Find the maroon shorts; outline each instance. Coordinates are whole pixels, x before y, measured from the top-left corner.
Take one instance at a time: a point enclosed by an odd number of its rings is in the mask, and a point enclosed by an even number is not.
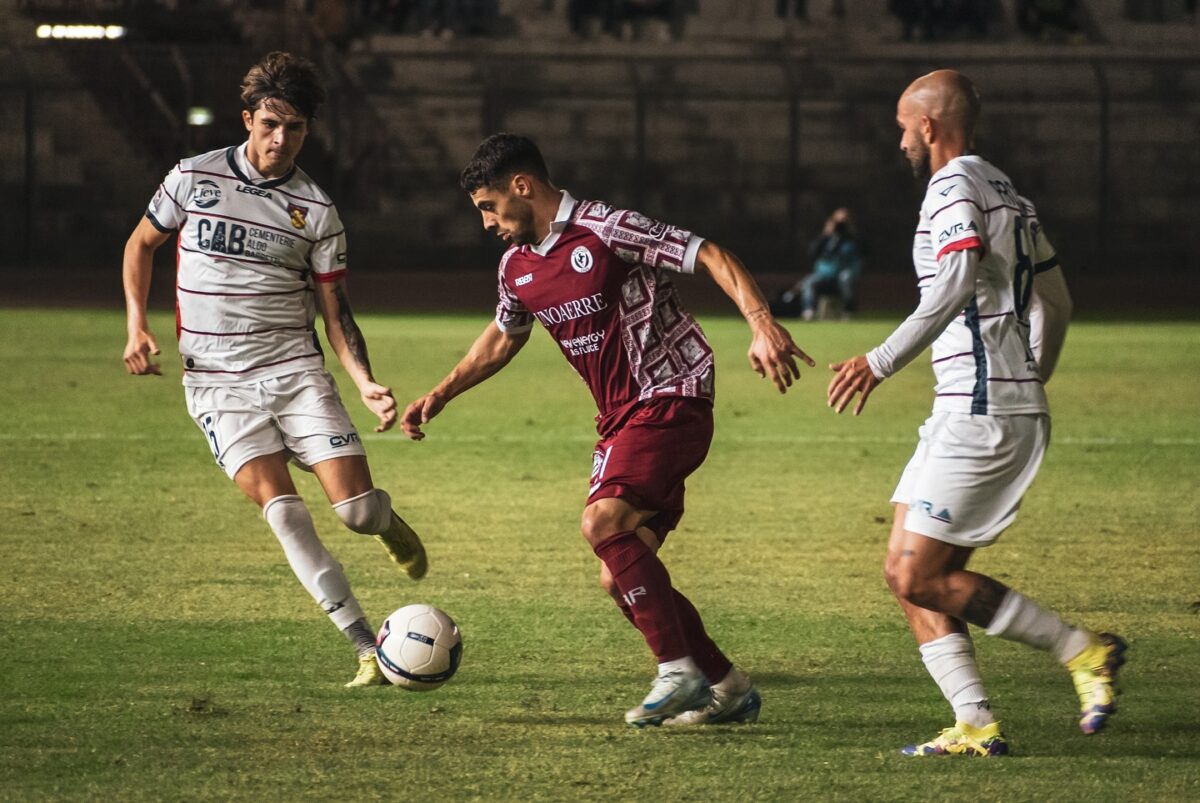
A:
[[[681,397],[670,397],[650,400],[638,406],[620,428],[598,442],[595,448],[587,505],[603,498],[619,497],[640,510],[657,512],[645,525],[656,532],[661,540],[677,525],[684,511],[685,479],[703,463],[709,449],[713,434],[713,409],[709,400]]]

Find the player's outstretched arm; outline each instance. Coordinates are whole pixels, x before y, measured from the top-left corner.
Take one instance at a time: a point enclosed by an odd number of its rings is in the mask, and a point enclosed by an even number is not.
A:
[[[359,391],[364,405],[378,416],[379,424],[374,428],[376,432],[386,431],[396,423],[397,407],[391,389],[375,381],[370,365],[365,339],[354,318],[348,299],[345,280],[339,279],[332,282],[317,282],[315,295],[317,304],[325,323],[326,334],[332,348]]]
[[[830,365],[835,374],[827,389],[827,403],[840,414],[857,395],[861,394],[854,411],[855,416],[861,413],[871,392],[883,380],[897,372],[932,344],[951,322],[964,308],[975,291],[975,278],[980,255],[977,248],[948,252],[939,260],[937,275],[923,293],[917,308],[882,344],[868,353]]]
[[[1030,344],[1036,360],[1043,383],[1048,382],[1055,369],[1064,344],[1073,306],[1061,267],[1056,267],[1035,275],[1029,316],[1031,329]]]
[[[450,400],[492,376],[507,365],[528,340],[530,331],[510,333],[504,332],[494,319],[476,340],[468,352],[455,367],[433,390],[409,404],[401,418],[401,426],[404,433],[413,440],[422,440],[425,436],[420,426],[427,423],[441,411]]]
[[[795,344],[789,332],[775,321],[768,304],[756,282],[739,258],[731,252],[710,241],[704,241],[697,255],[697,269],[708,273],[718,285],[736,304],[752,330],[753,337],[748,356],[752,369],[762,377],[769,377],[782,394],[801,375],[795,357],[814,367],[816,363]]]
[[[127,343],[122,357],[128,372],[135,375],[161,375],[161,367],[150,359],[152,355],[157,355],[161,352],[147,324],[147,304],[152,275],[154,253],[171,235],[160,231],[144,216],[128,240],[124,251],[122,276],[127,313]]]

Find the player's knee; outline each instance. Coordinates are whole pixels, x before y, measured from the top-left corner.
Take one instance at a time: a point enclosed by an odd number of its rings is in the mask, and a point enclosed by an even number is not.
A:
[[[889,556],[884,571],[887,584],[897,598],[907,602],[920,605],[919,599],[925,595],[925,584],[918,573],[900,561]]]
[[[375,488],[365,493],[332,505],[333,509],[348,528],[356,533],[367,534],[376,534],[384,532],[390,524],[391,516],[391,498],[385,491]]]
[[[594,505],[590,505],[584,510],[581,521],[581,533],[588,542],[594,546],[620,531],[613,516],[605,510]]]
[[[634,530],[639,526],[639,513],[620,499],[612,498],[604,498],[587,506],[584,510],[581,521],[581,532],[585,539],[594,547],[613,535]]]

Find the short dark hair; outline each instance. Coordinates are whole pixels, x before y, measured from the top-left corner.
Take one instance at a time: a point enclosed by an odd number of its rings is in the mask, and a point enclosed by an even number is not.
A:
[[[517,173],[527,173],[549,184],[549,173],[542,155],[534,142],[523,136],[504,132],[491,135],[480,144],[471,160],[461,173],[460,188],[471,194],[482,187],[496,188]]]
[[[247,72],[241,83],[241,99],[245,109],[252,113],[261,107],[264,102],[274,99],[286,102],[308,120],[312,120],[326,97],[325,91],[315,65],[306,58],[294,56],[289,53],[277,51],[268,54]]]

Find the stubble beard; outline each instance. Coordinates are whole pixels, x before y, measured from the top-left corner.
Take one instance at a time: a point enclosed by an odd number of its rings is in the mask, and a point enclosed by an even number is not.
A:
[[[914,178],[921,182],[926,182],[931,178],[932,172],[930,168],[930,153],[927,147],[922,143],[915,146],[906,154],[911,167]]]
[[[516,216],[517,224],[512,233],[511,241],[518,246],[535,244],[539,241],[534,230],[533,210],[531,205],[522,205],[519,212]]]

